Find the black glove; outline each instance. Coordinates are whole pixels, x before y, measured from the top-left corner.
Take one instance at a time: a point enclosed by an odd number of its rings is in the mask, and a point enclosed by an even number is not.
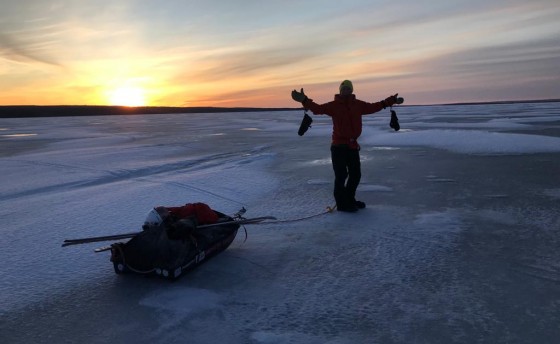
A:
[[[301,136],[303,136],[310,126],[313,121],[311,117],[306,113],[305,113],[300,125],[300,127],[298,131],[298,135]]]
[[[391,114],[390,127],[397,131],[401,128],[400,127],[396,113],[394,110],[391,110]]]
[[[293,100],[294,100],[303,104],[308,98],[305,94],[303,89],[302,87],[300,92],[299,92],[294,89],[291,94]]]
[[[389,107],[391,107],[396,104],[398,105],[403,103],[404,102],[404,98],[400,97],[398,97],[398,93],[396,94],[388,97],[384,100],[382,101],[383,105],[384,108]]]

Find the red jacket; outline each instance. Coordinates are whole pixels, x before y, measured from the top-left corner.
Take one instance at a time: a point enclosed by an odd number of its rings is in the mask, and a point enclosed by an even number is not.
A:
[[[362,132],[362,115],[372,114],[394,104],[394,101],[391,96],[384,101],[370,103],[357,99],[354,94],[346,96],[336,94],[333,101],[321,105],[316,103],[309,99],[303,102],[303,106],[307,109],[311,110],[315,115],[327,115],[331,117],[333,122],[332,144],[346,144],[355,149],[359,148],[357,141]]]

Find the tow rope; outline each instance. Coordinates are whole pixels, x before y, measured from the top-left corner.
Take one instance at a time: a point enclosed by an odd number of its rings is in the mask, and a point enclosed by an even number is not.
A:
[[[336,208],[336,204],[333,206],[327,206],[325,211],[315,214],[308,216],[303,217],[294,219],[282,220],[268,221],[265,223],[255,223],[255,225],[276,224],[289,223],[298,222],[306,220],[324,215],[329,213],[333,213]]]

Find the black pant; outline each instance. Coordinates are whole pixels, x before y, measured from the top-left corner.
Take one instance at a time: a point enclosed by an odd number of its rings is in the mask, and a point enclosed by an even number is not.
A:
[[[355,194],[361,178],[361,169],[359,151],[358,149],[352,149],[346,145],[331,145],[331,156],[333,168],[335,174],[334,197],[338,207],[342,206],[351,205],[355,202]]]

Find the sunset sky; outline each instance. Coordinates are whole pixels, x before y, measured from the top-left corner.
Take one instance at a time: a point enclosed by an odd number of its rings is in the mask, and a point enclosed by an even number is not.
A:
[[[353,80],[356,95],[362,100],[377,101],[397,92],[405,98],[406,104],[423,104],[507,100],[560,98],[560,0],[480,0],[348,1],[168,0],[76,0],[60,1],[38,0],[0,0],[0,105],[116,105],[262,107],[298,107],[289,95],[292,89],[304,88],[309,97],[318,102],[330,101],[343,79]]]

